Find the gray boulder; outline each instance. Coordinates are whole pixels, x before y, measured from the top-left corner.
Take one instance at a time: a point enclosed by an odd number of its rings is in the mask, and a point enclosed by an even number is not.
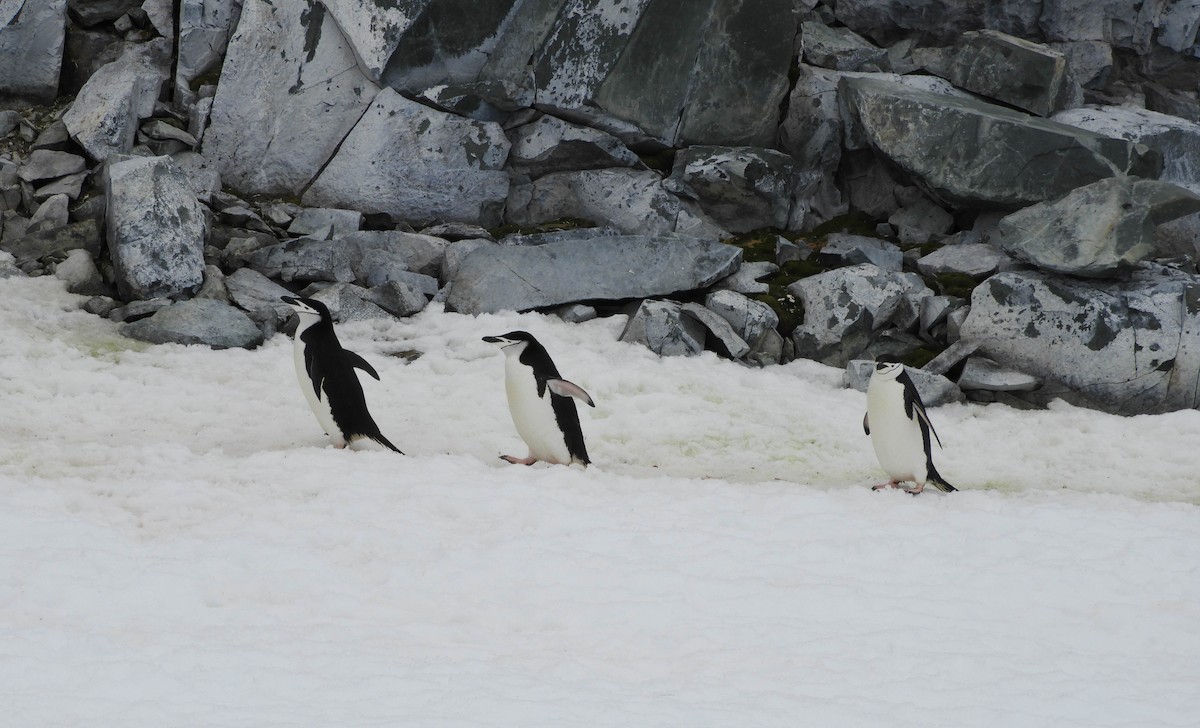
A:
[[[268,277],[291,283],[300,283],[320,281],[335,282],[351,282],[355,280],[354,261],[356,254],[361,254],[361,248],[355,249],[345,245],[342,240],[323,240],[303,237],[277,244],[260,247],[243,256],[248,266]]]
[[[422,14],[431,4],[431,0],[393,0],[389,2],[363,2],[359,0],[327,0],[323,5],[338,27],[357,58],[360,66],[375,83],[380,83],[386,68],[404,39],[405,33],[421,18]],[[425,45],[422,49],[427,55],[432,47]]]
[[[1090,106],[1061,112],[1053,117],[1055,121],[1091,131],[1095,133],[1147,146],[1161,154],[1163,165],[1159,180],[1178,184],[1200,195],[1200,124],[1157,112],[1129,107],[1098,107]]]
[[[90,296],[104,296],[112,294],[112,290],[104,281],[90,253],[80,249],[70,250],[65,259],[55,265],[54,276],[63,281],[68,292],[78,294]]]
[[[414,222],[452,221],[491,225],[499,223],[510,182],[503,168],[510,145],[499,124],[474,121],[425,107],[386,89],[380,92],[331,160],[304,195],[305,205],[351,207],[369,212],[385,213]]]
[[[951,402],[960,402],[965,399],[958,386],[945,376],[906,366],[906,372],[912,380],[923,403],[928,407],[934,407]],[[868,359],[857,359],[847,363],[844,381],[845,386],[865,393],[875,368],[876,361]]]
[[[33,200],[42,201],[56,195],[64,195],[71,200],[75,200],[80,196],[84,183],[91,173],[87,171],[82,171],[75,174],[64,176],[37,188],[33,194]]]
[[[171,156],[176,163],[188,178],[199,200],[207,204],[222,187],[220,175],[214,163],[202,155],[191,151],[183,151]]]
[[[382,284],[369,289],[366,300],[378,306],[383,310],[396,317],[406,317],[416,314],[425,308],[429,300],[424,291],[419,287],[408,282],[397,280],[390,280]]]
[[[447,310],[473,314],[506,310],[522,311],[580,301],[643,298],[703,288],[735,271],[741,262],[741,249],[720,243],[679,235],[622,235],[580,239],[567,238],[534,246],[499,245],[479,248],[463,259],[446,301]]]
[[[394,231],[362,231],[345,236],[341,241],[344,246],[366,250],[385,250],[394,255],[407,270],[427,276],[436,277],[440,274],[449,243],[441,238],[423,234]]]
[[[818,21],[808,21],[801,24],[801,49],[804,61],[815,66],[843,71],[872,70],[876,71],[883,70],[887,63],[887,50],[875,46],[850,29],[845,27],[831,28]]]
[[[726,289],[743,294],[760,294],[769,292],[769,284],[760,280],[775,273],[779,270],[779,266],[768,261],[744,262],[737,271],[714,284],[713,289]]]
[[[817,260],[823,265],[831,267],[870,263],[886,271],[901,272],[903,265],[903,254],[900,248],[894,244],[880,239],[844,233],[831,233],[826,238],[825,244],[817,253]]]
[[[108,244],[118,291],[124,300],[186,296],[198,289],[203,282],[206,223],[201,207],[187,177],[169,157],[137,157],[109,163],[105,169],[104,183],[107,200],[106,224]]]
[[[957,245],[945,245],[917,260],[917,268],[922,275],[931,276],[948,273],[965,275],[978,280],[982,280],[1002,269],[1011,265],[1011,259],[991,245],[983,243],[965,243]]]
[[[1070,74],[1066,56],[1053,48],[991,30],[963,33],[949,54],[933,56],[938,62],[925,66],[928,70],[967,90],[1044,117],[1062,109],[1080,105],[1082,101],[1082,90]]]
[[[736,334],[753,347],[765,337],[774,332],[779,322],[778,314],[766,304],[730,290],[719,290],[711,293],[705,298],[705,306],[728,322]]]
[[[157,344],[172,343],[188,345],[206,345],[216,349],[233,348],[253,348],[262,342],[263,336],[257,325],[246,314],[230,305],[210,299],[195,299],[172,304],[143,319],[122,325],[121,332],[126,337]]]
[[[736,233],[772,226],[779,228],[787,228],[796,184],[796,167],[791,157],[777,150],[746,147],[694,146],[677,152],[668,187],[684,196],[696,200],[706,215],[723,228]]]
[[[43,102],[50,102],[57,95],[65,40],[67,0],[10,0],[0,6],[0,96],[24,97]]]
[[[613,228],[627,234],[661,235],[675,232],[702,237],[724,237],[728,234],[705,215],[695,203],[681,199],[669,191],[657,173],[649,170],[607,169],[548,174],[531,182],[513,185],[507,204],[507,220],[517,225],[530,226],[564,218],[577,218]]]
[[[451,243],[446,247],[441,268],[439,274],[440,282],[449,283],[456,277],[462,261],[471,253],[482,247],[487,247],[497,245],[493,240],[476,238],[457,240]]]
[[[703,353],[706,331],[704,327],[695,317],[684,315],[680,303],[664,300],[647,300],[641,302],[631,314],[618,340],[630,343],[640,343],[661,356],[693,356]]]
[[[889,272],[869,263],[829,271],[801,279],[788,287],[788,292],[801,302],[805,311],[804,323],[792,332],[797,356],[814,359],[835,366],[842,366],[865,350],[873,332],[881,330],[895,321],[905,308],[912,309],[914,321],[918,315],[920,298],[933,294],[916,274]]]
[[[310,296],[314,299],[320,301],[328,307],[334,320],[343,323],[355,321],[391,318],[391,315],[369,299],[371,294],[367,289],[350,283],[336,283]]]
[[[1134,271],[1128,280],[1119,282],[1072,280],[1034,271],[999,273],[975,289],[969,314],[961,329],[963,341],[978,344],[978,352],[1002,367],[1022,371],[1043,381],[1040,393],[1119,414],[1150,413],[1197,407],[1200,395],[1200,287],[1193,276],[1164,268]]]
[[[566,122],[553,116],[543,115],[533,122],[519,126],[508,133],[512,144],[507,165],[515,172],[536,178],[548,173],[619,167],[645,168],[639,157],[631,151],[616,137],[599,130]]]
[[[1156,254],[1155,229],[1159,224],[1200,211],[1200,196],[1174,184],[1131,177],[1114,177],[1083,186],[1054,201],[1033,205],[1011,214],[1000,221],[1000,244],[1004,250],[1043,269],[1085,277],[1110,277]]]
[[[869,144],[922,185],[933,196],[952,205],[985,205],[1014,208],[1057,197],[1075,188],[1104,178],[1126,174],[1155,177],[1162,163],[1142,147],[1055,122],[1032,117],[1007,108],[974,100],[937,94],[886,81],[861,78],[843,81],[847,99]]]
[[[83,157],[65,152],[42,149],[34,149],[26,161],[19,166],[18,173],[19,178],[27,182],[33,182],[50,179],[56,179],[61,177],[78,173],[85,170],[86,161]]]
[[[322,168],[373,99],[378,88],[360,71],[354,54],[323,5],[306,0],[283,3],[247,0],[229,45],[210,115],[210,126],[204,134],[204,154],[215,162],[225,183],[245,193],[293,195],[300,194]]]
[[[910,204],[902,206],[888,217],[888,222],[896,229],[898,237],[903,244],[923,244],[932,239],[938,239],[953,227],[954,221],[951,214],[924,196],[920,196]]]
[[[140,121],[152,114],[162,86],[169,75],[170,43],[163,38],[146,44],[131,46],[116,60],[103,66],[89,78],[62,119],[71,136],[93,160],[103,161],[113,154],[128,152],[132,149]]]
[[[294,295],[291,291],[249,268],[241,268],[223,279],[230,302],[247,313],[255,322],[268,325],[273,330],[277,330],[291,315],[293,311],[280,297]]]
[[[750,351],[750,347],[734,330],[728,321],[716,313],[697,303],[691,302],[682,305],[680,310],[685,316],[693,318],[701,324],[707,332],[705,342],[707,347],[730,359],[740,359]]]

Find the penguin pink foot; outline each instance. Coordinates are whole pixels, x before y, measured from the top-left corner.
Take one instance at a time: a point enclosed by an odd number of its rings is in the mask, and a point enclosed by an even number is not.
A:
[[[509,455],[503,455],[499,458],[513,464],[525,465],[528,466],[538,462],[538,459],[532,456],[524,458],[519,458]]]
[[[888,489],[895,488],[899,487],[899,483],[894,481],[890,482],[879,484],[872,486],[872,491],[877,491],[883,489]]]

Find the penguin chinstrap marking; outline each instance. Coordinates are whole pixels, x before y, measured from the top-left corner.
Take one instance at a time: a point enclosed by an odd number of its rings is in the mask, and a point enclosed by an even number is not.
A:
[[[864,430],[870,437],[878,461],[890,478],[890,482],[874,486],[873,489],[894,488],[904,481],[913,482],[916,486],[903,489],[912,494],[920,493],[928,482],[945,492],[957,490],[937,472],[932,460],[932,439],[936,439],[939,447],[941,443],[929,419],[914,383],[905,371],[904,364],[881,362],[876,365],[867,389],[867,411],[863,421]]]
[[[363,390],[354,369],[361,369],[379,381],[379,375],[367,361],[357,354],[342,347],[335,333],[332,318],[328,309],[322,302],[307,298],[283,296],[282,300],[297,312],[299,322],[294,339],[294,362],[301,389],[317,420],[337,448],[341,449],[357,439],[367,438],[397,453],[404,454],[383,435],[367,409]]]
[[[594,401],[583,389],[561,377],[553,361],[542,345],[530,334],[524,331],[514,331],[503,335],[483,337],[483,341],[500,345],[505,355],[505,388],[511,416],[519,434],[529,448],[529,454],[525,459],[503,454],[502,459],[514,464],[530,465],[540,460],[552,463],[568,465],[577,463],[586,467],[590,462],[585,445],[575,399],[594,407]]]

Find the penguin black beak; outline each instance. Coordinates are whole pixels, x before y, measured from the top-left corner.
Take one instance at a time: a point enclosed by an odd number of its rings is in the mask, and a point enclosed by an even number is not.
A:
[[[504,339],[494,336],[486,336],[482,337],[482,341],[490,343],[504,343]]]
[[[296,305],[298,302],[298,298],[291,296],[280,296],[281,300],[286,303],[290,305]]]

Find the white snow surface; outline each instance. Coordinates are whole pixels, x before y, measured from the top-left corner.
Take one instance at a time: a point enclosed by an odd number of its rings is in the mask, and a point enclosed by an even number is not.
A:
[[[961,492],[912,496],[868,489],[883,478],[861,426],[866,396],[840,387],[841,372],[809,362],[756,370],[706,356],[660,359],[644,348],[618,343],[622,317],[571,325],[539,314],[455,315],[433,308],[411,319],[340,325],[340,338],[379,369],[383,382],[361,378],[381,431],[409,455],[403,457],[366,443],[355,450],[332,449],[297,389],[288,337],[277,335],[255,351],[145,345],[120,337],[115,324],[90,315],[54,279],[7,278],[0,287],[0,724],[14,726],[247,726],[921,726],[1194,726],[1200,715],[1200,412],[1122,418],[1062,405],[1031,413],[999,406],[949,405],[929,411],[944,443],[937,467]],[[525,455],[505,408],[503,354],[480,337],[526,328],[545,344],[564,376],[592,394],[598,407],[580,409],[593,467],[508,466],[498,454]],[[412,363],[394,354],[421,351]]]

